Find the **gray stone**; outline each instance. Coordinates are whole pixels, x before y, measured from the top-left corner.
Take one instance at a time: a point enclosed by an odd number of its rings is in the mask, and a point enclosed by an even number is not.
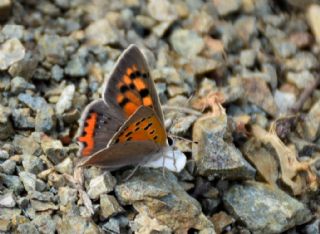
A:
[[[48,188],[47,183],[43,181],[40,179],[36,179],[36,188],[35,186],[36,191],[38,191],[42,192],[46,189]]]
[[[38,43],[39,50],[41,55],[49,62],[53,64],[63,64],[67,61],[67,56],[65,48],[65,38],[55,35],[44,34],[39,40]]]
[[[35,127],[35,119],[32,117],[31,116],[30,109],[28,108],[21,108],[19,109],[13,109],[12,114],[13,119],[14,127],[18,129],[34,129]]]
[[[136,232],[145,231],[147,234],[159,227],[159,224],[164,224],[176,233],[183,233],[192,228],[199,230],[207,228],[212,228],[213,226],[201,211],[201,206],[196,200],[188,195],[180,185],[176,177],[170,172],[163,176],[162,170],[144,168],[140,168],[132,178],[116,187],[115,191],[118,198],[122,204],[132,204],[133,206],[139,213],[145,221],[141,227],[141,220],[135,220],[137,228]]]
[[[29,199],[26,197],[20,197],[17,199],[17,203],[20,209],[27,209],[29,205]]]
[[[68,0],[54,0],[55,4],[59,7],[66,10],[66,9],[70,9],[68,8],[73,4]]]
[[[69,204],[70,203],[75,203],[77,200],[77,190],[72,188],[66,187],[60,187],[58,193],[60,203],[58,204],[65,206]]]
[[[309,71],[307,70],[303,70],[305,71],[297,72],[288,72],[286,76],[287,81],[288,81],[294,84],[297,88],[302,89],[303,89],[309,86],[315,81],[315,78],[313,74]]]
[[[64,70],[58,65],[54,65],[51,69],[52,78],[56,81],[58,81],[58,82],[62,80],[64,76]]]
[[[277,106],[274,99],[269,87],[268,86],[265,80],[261,79],[256,76],[252,76],[249,78],[243,78],[242,81],[242,86],[245,92],[242,98],[247,99],[247,100],[263,109],[266,112],[272,116],[277,116],[278,112]]]
[[[11,14],[11,10],[12,6],[13,5],[12,0],[4,0],[0,2],[0,20],[3,21],[7,19]]]
[[[116,218],[110,218],[107,223],[103,224],[102,229],[108,233],[121,233],[120,220]]]
[[[114,196],[105,194],[101,194],[100,197],[100,219],[103,220],[107,219],[110,217],[122,212],[124,212],[124,210],[119,204]]]
[[[43,153],[42,152],[39,142],[41,141],[41,136],[39,133],[33,132],[30,136],[26,137],[16,134],[14,137],[13,144],[16,148],[21,150],[23,154],[33,155],[35,156],[39,156]]]
[[[23,160],[22,159],[22,164],[25,170],[25,171],[29,172],[33,174],[37,174],[44,170],[45,167],[43,161],[38,157],[31,155],[26,154],[22,156]]]
[[[56,113],[59,115],[63,114],[66,111],[71,108],[72,104],[72,102],[74,95],[75,91],[75,87],[72,83],[64,88],[56,105]]]
[[[64,176],[60,174],[53,172],[49,174],[48,179],[48,185],[53,187],[57,189],[63,186],[65,186],[66,182],[66,180]]]
[[[55,164],[57,164],[64,160],[66,153],[60,140],[54,140],[48,137],[47,137],[41,141],[41,147],[43,151],[50,161],[54,163]]]
[[[3,195],[0,195],[0,207],[12,208],[15,207],[16,203],[15,198],[12,192],[10,192]]]
[[[12,175],[7,175],[0,173],[0,179],[4,185],[8,188],[13,190],[16,194],[18,194],[23,190],[23,186],[18,176]]]
[[[21,214],[21,210],[20,209],[12,208],[1,208],[0,216],[0,220],[11,220],[12,218],[13,217]]]
[[[37,6],[37,9],[44,14],[52,17],[57,17],[60,13],[60,9],[52,3],[50,2],[45,1],[41,1]]]
[[[317,69],[319,66],[319,62],[315,56],[312,53],[308,52],[298,52],[293,58],[285,60],[285,62],[286,68],[295,71],[301,71],[313,69]]]
[[[309,112],[306,116],[304,120],[304,133],[305,137],[311,141],[314,141],[319,136],[320,132],[320,100],[318,100],[311,108]]]
[[[150,0],[147,6],[150,16],[159,21],[164,21],[168,22],[176,20],[178,16],[177,12],[173,6],[173,4],[166,0],[164,0],[160,2],[156,0]]]
[[[12,136],[13,131],[14,132],[11,121],[7,118],[5,122],[1,122],[1,119],[0,122],[0,140],[5,140],[11,136]],[[1,113],[0,114],[0,120],[1,118]],[[1,111],[1,107],[0,110]]]
[[[23,59],[11,65],[8,71],[11,76],[14,77],[19,76],[24,78],[28,80],[29,79],[34,75],[36,68],[38,64],[38,60],[37,60],[32,52],[27,52]]]
[[[15,38],[7,40],[3,43],[2,44],[0,48],[0,70],[5,70],[9,68],[9,66],[22,59],[25,55],[25,49],[21,42],[17,39]]]
[[[106,193],[111,192],[114,188],[116,184],[116,180],[109,172],[105,172],[105,173],[90,180],[88,192],[89,197],[94,200],[99,198],[100,195]]]
[[[5,150],[0,149],[0,160],[5,160],[9,158],[9,153]]]
[[[40,234],[40,233],[36,227],[32,222],[27,222],[29,223],[23,223],[18,225],[17,231],[20,233],[27,234]]]
[[[33,200],[29,201],[31,202],[31,207],[37,212],[39,212],[51,210],[58,210],[58,205],[57,207],[54,203],[50,202],[45,202],[31,199]]]
[[[23,39],[24,33],[24,26],[20,25],[9,24],[5,25],[4,26],[2,29],[2,33],[5,35],[6,39],[11,39],[15,38],[19,40]]]
[[[168,66],[157,69],[156,69],[152,71],[152,77],[155,81],[162,80],[166,82],[168,84],[172,84],[181,85],[183,84],[183,80],[180,76],[180,75],[176,69],[172,67],[166,67]]]
[[[176,29],[170,37],[170,42],[173,46],[174,50],[182,56],[184,56],[188,58],[194,57],[201,52],[204,48],[204,42],[202,38],[194,31],[183,29]]]
[[[76,57],[77,58],[74,58],[68,62],[66,67],[65,68],[65,74],[66,74],[73,77],[78,77],[85,76],[87,73],[86,65],[84,63],[80,58]]]
[[[243,157],[240,151],[231,143],[226,142],[224,138],[227,134],[227,116],[223,114],[219,116],[208,116],[200,118],[196,121],[193,127],[193,141],[198,142],[198,144],[193,144],[192,153],[194,159],[197,165],[198,171],[199,174],[205,176],[216,175],[220,175],[226,178],[236,179],[252,179],[255,175],[255,170]]]
[[[58,233],[82,233],[99,234],[101,233],[97,225],[90,219],[85,218],[78,216],[63,216],[61,220],[57,225],[57,229]]]
[[[72,175],[74,169],[72,159],[71,161],[70,157],[65,158],[62,162],[61,162],[55,166],[55,170],[62,174],[64,174],[64,173]]]
[[[49,81],[50,79],[50,72],[45,69],[42,67],[37,67],[34,72],[34,74],[32,78],[34,80]]]
[[[279,112],[280,113],[285,114],[291,111],[291,109],[295,103],[296,101],[296,97],[293,93],[283,92],[277,89],[274,94],[274,98],[275,102],[277,105]]]
[[[23,184],[26,191],[29,192],[36,190],[36,176],[33,174],[29,172],[23,171],[19,173],[19,176]]]
[[[159,221],[155,219],[150,217],[146,214],[142,213],[138,213],[140,214],[136,215],[134,221],[132,221],[130,222],[130,226],[132,230],[135,233],[159,233],[168,234],[175,233],[169,227],[164,224],[159,223]],[[179,231],[181,232],[176,232],[179,233],[186,233],[183,231]]]
[[[43,106],[48,105],[46,101],[43,97],[35,96],[33,96],[27,93],[20,93],[18,96],[18,100],[23,103],[34,111],[36,111],[40,110]]]
[[[320,233],[320,222],[319,218],[310,223],[306,225],[305,226],[302,231],[303,231],[303,233],[307,234],[311,234]]]
[[[35,86],[32,84],[27,82],[24,78],[17,76],[18,77],[14,77],[11,81],[11,92],[15,94],[17,94],[23,92],[28,89],[33,90],[35,89]]]
[[[36,227],[39,232],[42,233],[54,234],[56,230],[56,219],[53,219],[51,216],[47,215],[39,215],[35,217],[32,222]]]
[[[240,56],[240,62],[242,66],[251,67],[254,65],[256,58],[256,52],[254,50],[250,49],[246,50],[241,51]]]
[[[276,69],[274,65],[267,63],[262,65],[262,71],[265,75],[261,77],[270,84],[272,89],[276,89],[278,84],[278,78]]]
[[[311,212],[301,203],[284,192],[276,188],[273,188],[263,183],[251,182],[247,182],[242,184],[235,184],[228,190],[223,198],[226,208],[250,229],[253,233],[281,233],[296,225],[300,225],[308,221],[312,218]]]
[[[193,24],[193,28],[197,31],[202,34],[207,34],[211,32],[212,28],[214,25],[215,21],[213,16],[205,10],[201,10],[200,12],[195,12],[193,16],[192,17]]]
[[[28,194],[28,199],[32,199],[35,200],[48,202],[49,201],[54,201],[56,200],[54,194],[51,192],[44,192],[34,191],[30,191]]]
[[[98,20],[97,20],[90,24],[85,30],[85,37],[89,44],[96,45],[104,45],[117,43],[119,40],[119,34],[116,29],[112,27],[108,20],[106,18]]]
[[[9,159],[0,164],[0,168],[5,174],[12,175],[14,173],[16,165],[16,162],[12,160]]]
[[[0,219],[0,231],[3,232],[8,232],[10,230],[11,226],[11,222],[10,220],[6,220]],[[0,16],[1,14],[1,7],[0,9]]]
[[[37,112],[35,120],[35,131],[40,132],[50,133],[54,128],[56,125],[56,116],[54,110],[51,106],[47,105],[43,105],[39,111],[37,111]]]
[[[212,72],[218,70],[223,64],[223,62],[217,59],[209,59],[197,56],[190,59],[190,66],[194,75],[202,75],[206,73]]]
[[[243,41],[244,43],[249,44],[247,43],[252,43],[252,39],[258,34],[257,19],[255,16],[249,16],[243,15],[239,17],[238,18],[234,25],[236,31],[238,35]]]
[[[320,28],[319,24],[320,18],[320,6],[317,4],[312,4],[307,10],[307,18],[310,26],[317,42],[320,43]]]
[[[297,49],[297,47],[293,43],[286,41],[282,41],[274,40],[272,44],[274,50],[277,55],[283,58],[287,58],[292,56],[296,53]]]
[[[214,5],[216,8],[219,14],[219,15],[224,16],[228,15],[235,12],[239,10],[241,6],[241,1],[239,0],[213,0]]]
[[[198,117],[191,115],[188,116],[186,116],[178,118],[174,120],[175,123],[171,126],[170,131],[171,134],[176,135],[181,135],[186,134],[189,129]]]

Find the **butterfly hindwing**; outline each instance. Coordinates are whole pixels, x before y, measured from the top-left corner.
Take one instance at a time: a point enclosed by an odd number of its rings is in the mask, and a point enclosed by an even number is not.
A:
[[[120,114],[116,112],[106,105],[106,104],[101,98],[100,100],[94,101],[89,104],[84,111],[81,117],[78,137],[77,139],[81,146],[79,152],[80,155],[85,156],[89,156],[106,147],[108,143],[123,123],[125,121]]]
[[[128,118],[130,116],[142,105],[154,109],[161,122],[163,123],[163,116],[159,100],[154,83],[150,75],[149,69],[144,57],[140,51],[135,45],[131,45],[120,57],[113,71],[106,84],[104,91],[104,99],[106,103],[123,113],[124,116]]]
[[[129,141],[151,141],[155,142],[158,146],[165,146],[167,139],[166,132],[162,122],[158,118],[153,109],[144,106],[140,106],[137,110],[121,127],[118,131],[113,137],[110,141],[109,145],[128,142]]]
[[[124,166],[133,165],[146,163],[150,160],[150,156],[156,154],[159,150],[159,146],[155,142],[151,141],[135,142],[137,141],[127,141],[129,142],[115,144],[96,153],[91,157],[83,158],[82,162],[81,162],[80,166],[97,166],[105,168],[110,170],[119,168]]]

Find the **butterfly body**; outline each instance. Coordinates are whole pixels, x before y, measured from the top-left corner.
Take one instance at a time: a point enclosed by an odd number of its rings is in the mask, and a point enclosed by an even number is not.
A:
[[[157,93],[146,62],[141,52],[135,45],[131,45],[120,57],[116,65],[105,85],[102,99],[94,101],[88,105],[82,115],[80,122],[80,128],[78,140],[80,147],[79,153],[82,158],[81,166],[93,165],[105,168],[110,170],[129,165],[150,165],[154,167],[159,167],[151,163],[165,157],[172,158],[173,149],[168,144],[167,139],[167,135],[164,124],[164,119]]]

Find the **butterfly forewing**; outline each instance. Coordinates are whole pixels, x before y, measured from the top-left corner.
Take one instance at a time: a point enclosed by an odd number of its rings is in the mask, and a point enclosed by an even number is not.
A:
[[[131,45],[122,55],[119,59],[116,66],[109,79],[104,90],[104,100],[116,109],[120,110],[123,114],[127,118],[133,114],[140,106],[145,106],[154,109],[156,114],[161,122],[163,123],[163,116],[158,96],[157,95],[153,81],[150,75],[149,69],[143,55],[135,45]]]

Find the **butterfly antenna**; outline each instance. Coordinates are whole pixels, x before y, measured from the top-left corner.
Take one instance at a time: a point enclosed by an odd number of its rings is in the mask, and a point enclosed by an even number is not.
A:
[[[196,144],[198,144],[198,142],[194,141],[191,140],[177,135],[170,134],[170,137],[185,141]]]

